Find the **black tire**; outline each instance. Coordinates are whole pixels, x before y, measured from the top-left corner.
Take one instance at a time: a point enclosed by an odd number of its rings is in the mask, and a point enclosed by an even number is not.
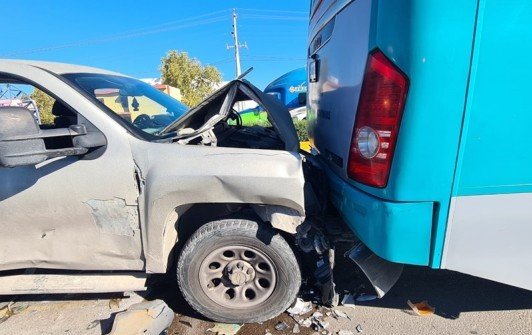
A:
[[[179,257],[177,265],[177,277],[179,286],[184,297],[193,309],[212,320],[225,323],[246,323],[267,321],[285,311],[295,300],[301,284],[301,275],[298,262],[291,248],[284,238],[271,228],[250,220],[240,219],[225,219],[205,224],[192,235],[185,245]],[[214,300],[220,297],[212,298],[206,294],[207,290],[200,282],[200,270],[205,269],[203,261],[223,248],[230,248],[234,246],[238,248],[252,248],[263,256],[268,257],[275,270],[275,285],[272,285],[273,290],[268,297],[264,293],[261,299],[266,299],[255,306],[244,308],[234,303],[234,308],[223,306]],[[229,286],[223,286],[220,290],[225,290]],[[229,300],[228,304],[233,303]]]

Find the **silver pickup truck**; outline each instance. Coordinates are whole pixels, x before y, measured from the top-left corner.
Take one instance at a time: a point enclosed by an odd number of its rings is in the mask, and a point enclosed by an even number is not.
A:
[[[294,301],[301,283],[300,267],[289,243],[305,216],[303,167],[296,132],[288,112],[275,98],[265,94],[243,79],[234,80],[191,109],[145,83],[123,75],[99,69],[56,63],[0,60],[0,84],[23,85],[41,90],[53,99],[53,122],[41,125],[30,110],[22,107],[0,107],[0,294],[127,291],[144,289],[147,275],[175,271],[182,294],[192,307],[210,319],[225,322],[253,322],[266,320],[282,312]],[[271,127],[244,127],[233,106],[242,100],[254,100],[268,112]]]

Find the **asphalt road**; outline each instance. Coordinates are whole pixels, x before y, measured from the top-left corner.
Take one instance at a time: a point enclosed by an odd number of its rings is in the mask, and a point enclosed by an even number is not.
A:
[[[433,270],[425,268],[407,267],[397,285],[382,299],[358,304],[355,308],[343,307],[338,308],[351,317],[351,321],[345,318],[335,319],[331,317],[325,319],[330,322],[330,331],[334,334],[340,330],[350,330],[355,332],[359,324],[363,334],[495,334],[532,335],[532,292],[454,272]],[[179,302],[180,307],[174,307],[181,316],[177,316],[168,334],[202,334],[213,325],[209,322],[203,320],[182,306],[182,302]],[[285,314],[262,325],[244,325],[237,335],[264,334],[268,331],[273,334],[290,334],[295,321],[289,316]],[[415,302],[426,300],[435,308],[435,314],[425,317],[414,315],[408,306],[407,299]],[[275,330],[275,325],[282,320],[289,324],[289,329],[281,332]],[[315,332],[307,328],[301,328],[301,334],[314,334]],[[323,309],[324,314],[328,309]]]
[[[329,330],[333,334],[340,330],[350,330],[357,333],[357,325],[363,334],[495,334],[532,335],[532,292],[469,276],[447,271],[437,271],[424,268],[407,267],[398,283],[383,299],[358,304],[355,308],[339,307],[352,319],[324,317],[330,324]],[[101,334],[108,331],[115,313],[142,299],[138,296],[126,297],[119,295],[63,295],[61,296],[33,296],[19,297],[19,304],[26,305],[25,309],[0,324],[0,334]],[[174,297],[175,287],[171,282],[159,281],[160,287],[150,294],[148,299],[163,298],[177,314],[168,334],[178,335],[197,334],[213,334],[205,331],[214,325],[195,313],[179,298]],[[239,330],[238,335],[262,335],[269,331],[272,335],[291,334],[295,322],[288,314],[284,314],[266,323],[245,325]],[[425,300],[436,309],[435,314],[423,317],[412,314],[406,300],[417,301]],[[275,331],[275,324],[284,320],[290,327],[284,331]],[[310,328],[301,328],[300,334],[316,334]],[[325,314],[327,309],[316,307]]]

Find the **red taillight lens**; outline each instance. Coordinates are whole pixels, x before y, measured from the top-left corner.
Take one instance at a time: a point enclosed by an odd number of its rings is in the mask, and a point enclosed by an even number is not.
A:
[[[367,185],[377,187],[385,187],[388,181],[395,146],[408,88],[408,79],[380,50],[375,50],[369,56],[361,92],[352,139],[347,170],[350,178]]]

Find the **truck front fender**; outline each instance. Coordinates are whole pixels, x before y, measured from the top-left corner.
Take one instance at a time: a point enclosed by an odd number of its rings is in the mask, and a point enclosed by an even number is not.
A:
[[[304,180],[302,166],[302,158],[299,154],[282,151],[192,146],[135,141],[132,145],[140,186],[139,207],[147,273],[160,273],[166,271],[168,256],[177,240],[177,234],[175,224],[181,214],[193,204],[202,203],[252,204],[256,212],[263,220],[271,222],[274,227],[292,233],[304,217]]]

